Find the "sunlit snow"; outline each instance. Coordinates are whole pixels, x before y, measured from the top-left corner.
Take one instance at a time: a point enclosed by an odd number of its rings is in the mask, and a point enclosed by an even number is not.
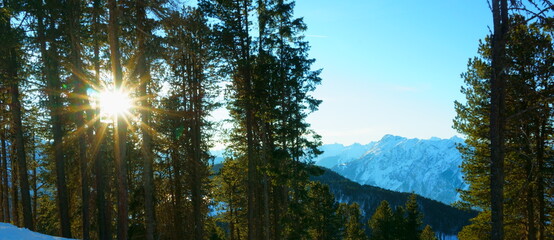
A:
[[[29,230],[25,228],[19,228],[11,224],[7,223],[0,223],[0,240],[68,240],[67,238],[55,237],[34,232]]]

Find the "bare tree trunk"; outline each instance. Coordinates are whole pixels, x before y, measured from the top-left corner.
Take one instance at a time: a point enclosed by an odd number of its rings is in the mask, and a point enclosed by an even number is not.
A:
[[[115,138],[115,152],[118,189],[118,204],[118,228],[117,235],[119,240],[126,240],[128,235],[128,193],[127,170],[126,146],[127,142],[127,125],[122,116],[117,116]],[[117,22],[118,12],[118,8],[116,0],[109,0],[108,3],[109,14],[108,35],[108,39],[110,48],[111,68],[115,84],[116,91],[123,90],[124,85],[123,83],[122,68],[120,60],[119,40],[118,39],[119,36],[118,31],[119,26]]]
[[[504,200],[504,157],[505,153],[504,140],[505,118],[504,114],[505,102],[505,87],[506,83],[505,74],[505,57],[506,37],[508,30],[508,19],[507,0],[492,0],[492,9],[494,25],[494,32],[492,40],[492,59],[491,63],[493,71],[491,78],[491,107],[490,118],[491,162],[490,166],[491,176],[490,180],[491,200],[491,221],[492,227],[491,240],[504,240],[504,232],[503,228],[504,222],[504,212],[503,208]]]

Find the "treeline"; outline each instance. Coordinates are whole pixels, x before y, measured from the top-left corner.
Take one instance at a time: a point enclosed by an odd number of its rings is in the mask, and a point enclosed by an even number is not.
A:
[[[466,136],[465,145],[459,147],[464,160],[462,166],[465,181],[469,184],[469,190],[460,192],[462,200],[458,205],[464,208],[472,208],[482,211],[459,234],[459,239],[515,239],[542,240],[554,238],[554,229],[552,225],[554,214],[554,160],[553,143],[554,131],[553,127],[554,51],[552,5],[548,3],[546,9],[538,14],[512,13],[504,21],[506,28],[501,71],[495,73],[494,65],[499,64],[493,55],[497,53],[494,46],[499,46],[497,32],[481,41],[477,57],[469,60],[467,73],[461,74],[465,82],[462,92],[466,97],[466,102],[456,102],[457,116],[454,121],[454,128]],[[502,77],[504,82],[502,100],[502,147],[496,150],[493,145],[492,124],[487,124],[496,108],[494,94],[495,86],[491,85],[491,79]],[[502,156],[499,163],[494,163],[493,151],[501,151]],[[501,228],[494,227],[499,221]]]

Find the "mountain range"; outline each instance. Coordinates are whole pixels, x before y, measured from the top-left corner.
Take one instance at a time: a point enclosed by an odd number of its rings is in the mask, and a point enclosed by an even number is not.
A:
[[[463,181],[463,175],[459,167],[463,161],[456,147],[457,144],[463,144],[463,139],[456,137],[448,139],[433,138],[429,139],[411,139],[386,134],[381,140],[364,145],[356,144],[345,146],[341,144],[330,144],[319,147],[325,152],[313,160],[316,165],[329,168],[341,175],[355,182],[400,192],[413,192],[422,196],[448,204],[459,200],[457,189],[466,189],[467,185]]]

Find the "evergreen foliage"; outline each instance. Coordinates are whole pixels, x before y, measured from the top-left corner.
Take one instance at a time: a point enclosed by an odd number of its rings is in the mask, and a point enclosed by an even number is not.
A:
[[[508,62],[506,69],[508,82],[506,88],[506,113],[507,119],[505,132],[506,142],[505,169],[504,173],[506,182],[511,183],[504,186],[504,230],[506,239],[530,238],[535,239],[545,238],[549,234],[545,228],[552,216],[548,213],[552,203],[549,191],[552,180],[549,173],[552,149],[548,142],[552,135],[551,121],[552,109],[549,103],[549,90],[552,86],[553,73],[552,65],[554,61],[551,33],[547,25],[536,23],[527,24],[522,16],[515,15],[511,19],[512,30],[508,33],[506,51]],[[469,190],[462,192],[462,206],[484,210],[459,235],[461,239],[479,239],[488,238],[492,227],[488,224],[491,215],[490,188],[488,184],[490,180],[490,155],[488,126],[479,122],[487,118],[490,104],[490,88],[489,84],[491,73],[490,60],[491,56],[490,37],[480,43],[479,56],[468,62],[468,71],[462,75],[466,84],[461,91],[466,95],[467,103],[456,102],[457,116],[453,123],[456,129],[467,136],[466,145],[459,147],[464,159],[461,167],[470,186]]]
[[[421,231],[420,238],[418,239],[423,240],[438,240],[435,234],[432,229],[429,225],[426,225],[422,232]]]
[[[362,223],[362,218],[359,205],[356,203],[349,204],[341,203],[339,206],[337,215],[342,218],[342,222],[343,228],[342,227],[343,234],[342,239],[347,240],[367,240],[368,238],[365,232],[365,229]]]
[[[386,200],[383,200],[377,208],[377,209],[369,221],[368,224],[371,230],[371,240],[391,240],[396,239],[399,233],[398,233],[396,228],[399,226],[396,221],[395,215],[389,204]]]
[[[423,215],[419,212],[415,194],[411,194],[408,198],[404,207],[397,207],[394,212],[386,200],[383,200],[371,218],[368,222],[371,232],[371,240],[376,239],[380,240],[385,239],[408,240],[422,240],[425,235],[426,239],[436,237],[428,224],[423,232],[422,229],[422,221]]]
[[[409,240],[418,240],[420,235],[422,223],[422,219],[423,217],[418,208],[418,204],[416,199],[416,195],[412,193],[409,197],[404,208],[405,216],[404,224],[405,228],[402,232],[403,232],[404,239]]]

